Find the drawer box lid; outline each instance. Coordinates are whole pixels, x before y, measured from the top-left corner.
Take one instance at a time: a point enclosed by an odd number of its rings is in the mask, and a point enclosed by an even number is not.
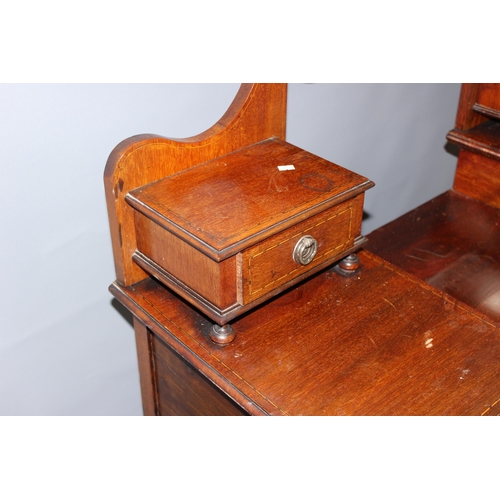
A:
[[[183,171],[127,193],[127,200],[134,208],[174,234],[215,260],[221,261],[260,241],[317,213],[363,192],[375,184],[366,178],[281,140],[273,138],[247,147]]]

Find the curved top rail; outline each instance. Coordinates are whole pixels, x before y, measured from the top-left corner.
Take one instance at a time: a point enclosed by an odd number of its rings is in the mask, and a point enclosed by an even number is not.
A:
[[[131,190],[158,180],[195,165],[200,164],[254,143],[273,137],[285,139],[286,129],[286,114],[287,84],[242,84],[230,107],[217,123],[201,134],[182,139],[174,139],[151,134],[141,134],[126,139],[117,145],[111,153],[107,161],[104,173],[104,182],[117,280],[127,287],[143,279],[148,275],[132,261],[132,255],[136,248],[136,238],[132,209],[125,200],[126,194]]]

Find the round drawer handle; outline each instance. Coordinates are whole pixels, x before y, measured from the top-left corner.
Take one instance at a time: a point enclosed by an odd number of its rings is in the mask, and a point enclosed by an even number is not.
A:
[[[295,246],[293,252],[293,260],[299,264],[306,265],[310,263],[314,258],[317,252],[318,246],[317,242],[311,235],[306,235],[301,237]]]

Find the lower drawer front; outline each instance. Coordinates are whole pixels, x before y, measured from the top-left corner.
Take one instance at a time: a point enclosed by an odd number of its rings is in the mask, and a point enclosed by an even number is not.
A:
[[[316,215],[242,252],[240,266],[241,278],[240,303],[246,304],[275,289],[306,272],[328,261],[335,262],[335,257],[354,245],[354,239],[360,235],[362,210],[362,195],[340,204]],[[306,235],[311,235],[317,242],[317,253],[311,262],[305,265],[296,262],[293,257],[294,248],[299,240]]]
[[[154,355],[156,397],[159,415],[180,416],[243,416],[249,414],[239,406],[186,361],[169,347],[154,336],[152,336]]]

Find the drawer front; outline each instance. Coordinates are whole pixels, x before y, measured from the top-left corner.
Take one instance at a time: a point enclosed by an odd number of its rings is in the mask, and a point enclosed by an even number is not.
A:
[[[241,275],[239,295],[240,304],[246,304],[280,287],[289,281],[314,268],[329,261],[334,262],[335,258],[354,244],[354,239],[360,235],[363,203],[363,194],[318,214],[242,252],[239,267],[239,271]],[[294,250],[298,242],[306,235],[311,236],[317,243],[317,251],[312,261],[306,264],[302,264],[293,259]]]

